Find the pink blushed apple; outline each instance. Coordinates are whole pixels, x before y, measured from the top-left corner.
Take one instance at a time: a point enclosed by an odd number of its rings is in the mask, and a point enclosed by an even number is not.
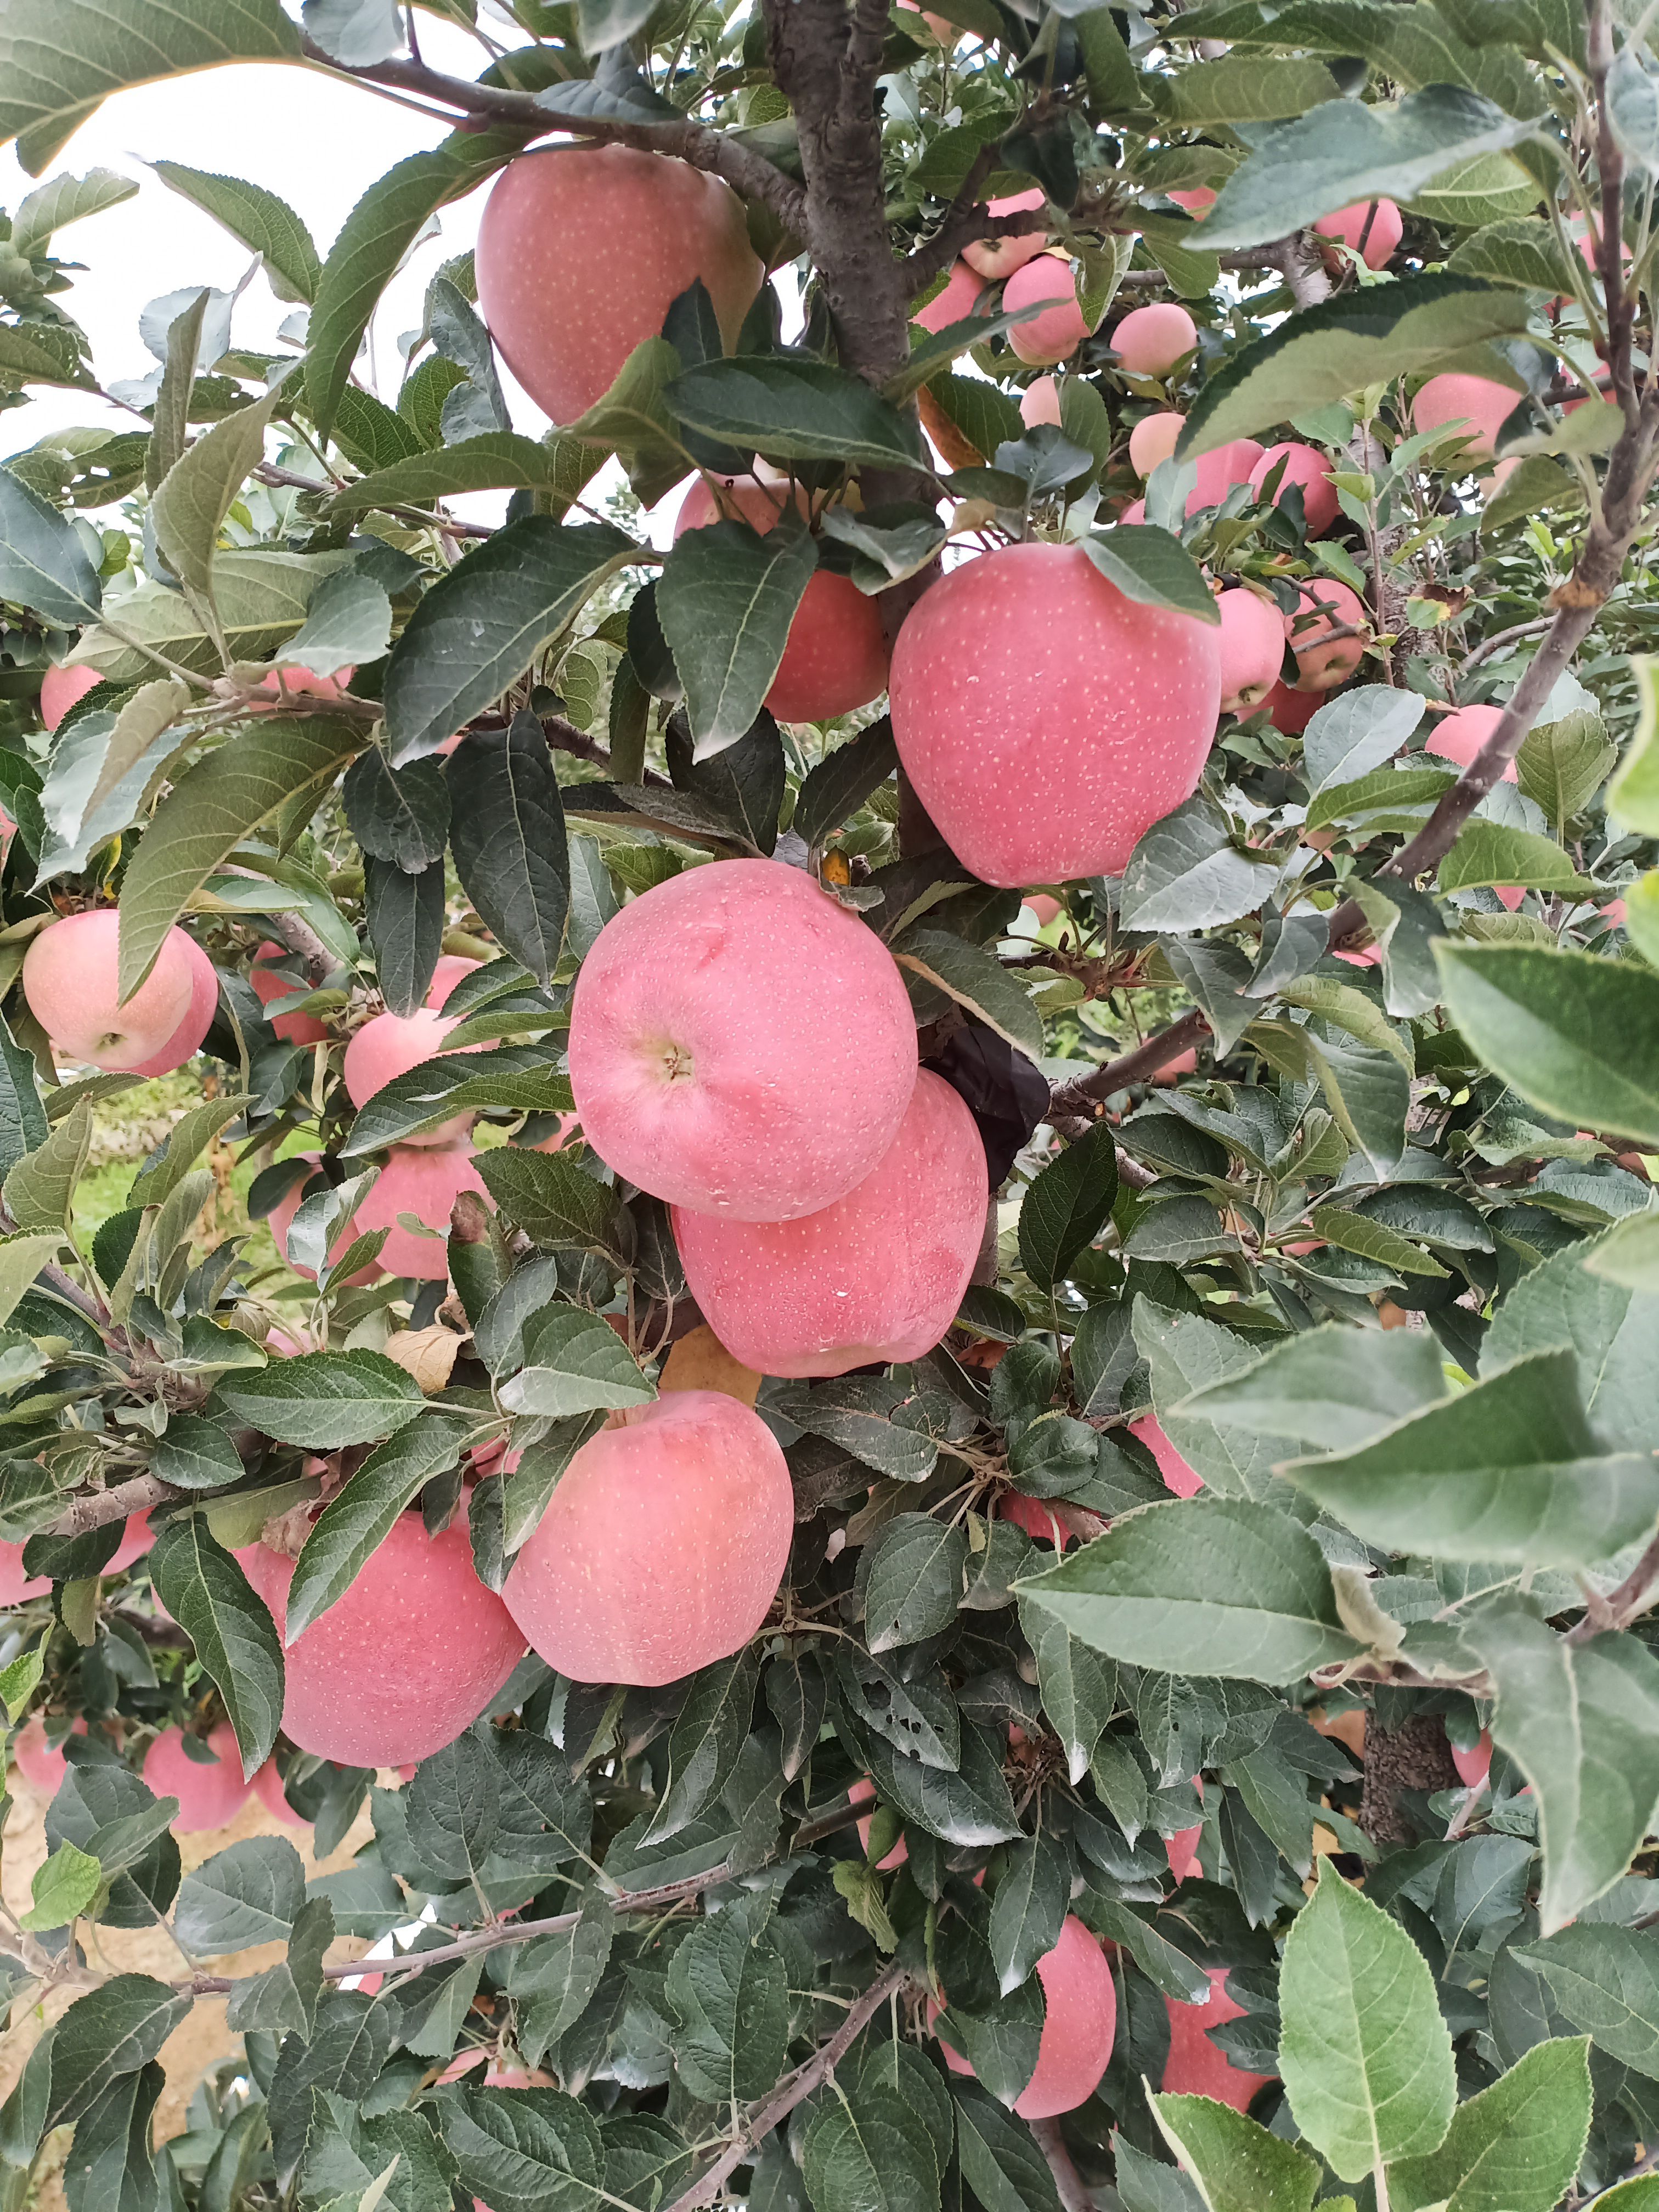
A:
[[[1470,465],[1476,467],[1491,467],[1495,440],[1504,421],[1520,403],[1522,394],[1490,380],[1463,373],[1444,373],[1429,379],[1418,391],[1411,407],[1413,425],[1419,433],[1455,428],[1469,441],[1464,451]]]
[[[1193,350],[1197,342],[1196,327],[1189,313],[1174,302],[1158,302],[1130,310],[1113,329],[1109,340],[1121,368],[1130,374],[1150,377],[1164,377]]]
[[[1061,422],[1060,397],[1058,383],[1051,374],[1036,379],[1025,390],[1020,399],[1021,420],[1028,429],[1045,423],[1059,427]]]
[[[1243,2112],[1255,2095],[1271,2078],[1237,2068],[1210,2039],[1208,2030],[1243,2016],[1244,2009],[1227,1993],[1227,1968],[1206,1968],[1212,1987],[1208,1997],[1200,2004],[1186,2004],[1167,1997],[1164,2001],[1170,2023],[1170,2046],[1161,2086],[1165,2094],[1201,2095]]]
[[[1300,588],[1297,611],[1285,621],[1285,630],[1297,665],[1297,690],[1322,693],[1334,688],[1353,673],[1362,658],[1369,630],[1365,610],[1357,595],[1346,585],[1322,577]],[[1353,631],[1353,635],[1336,635],[1337,631]]]
[[[1381,198],[1357,202],[1320,218],[1312,227],[1318,238],[1336,241],[1358,253],[1365,266],[1373,271],[1383,268],[1397,251],[1403,232],[1403,217],[1395,201]],[[1328,250],[1323,254],[1327,267],[1334,272],[1343,267],[1343,256]]]
[[[896,963],[873,932],[797,868],[757,859],[715,862],[688,870],[645,892],[607,923],[582,964],[572,999],[568,1073],[586,1139],[616,1172],[669,1202],[749,1221],[796,1219],[836,1202],[874,1169],[890,1146],[915,1088],[917,1061],[914,1015]],[[826,1053],[858,1080],[826,1080]]]
[[[1143,831],[1193,793],[1210,749],[1220,702],[1219,630],[1188,615],[1132,603],[1103,576],[1079,547],[1033,543],[1004,548],[960,564],[927,592],[907,617],[896,641],[890,693],[894,733],[907,775],[953,852],[981,880],[1008,888],[1121,872]]]
[[[406,1017],[386,1012],[373,1018],[354,1034],[343,1054],[343,1081],[355,1106],[361,1108],[386,1085],[412,1069],[446,1053],[445,1039],[459,1024],[459,1018],[445,1016],[425,1006]],[[464,1137],[477,1116],[471,1112],[450,1116],[435,1128],[403,1140],[417,1147],[451,1146]],[[463,1052],[478,1050],[480,1047],[461,1047]]]
[[[945,285],[933,299],[912,313],[911,319],[935,335],[953,323],[968,319],[985,287],[985,279],[964,261],[959,259],[952,267]]]
[[[1129,1432],[1152,1452],[1166,1486],[1178,1498],[1190,1498],[1205,1486],[1202,1477],[1188,1463],[1171,1442],[1155,1415],[1146,1414],[1129,1425]]]
[[[112,908],[68,915],[32,938],[22,964],[23,996],[61,1056],[112,1072],[133,1072],[161,1053],[191,1012],[198,978],[186,933],[170,928],[148,977],[124,1003],[119,997],[118,978],[118,916]]]
[[[40,713],[48,732],[55,732],[69,709],[91,691],[101,679],[98,672],[82,664],[70,664],[49,667],[43,678],[40,697]]]
[[[1027,364],[1050,367],[1065,361],[1091,332],[1077,298],[1071,260],[1063,254],[1042,252],[1015,270],[1004,286],[1003,311],[1035,307],[1040,311],[1008,330],[1008,341],[1016,356]]]
[[[149,1079],[172,1073],[195,1055],[208,1034],[218,1008],[218,975],[206,951],[184,932],[175,932],[183,940],[192,977],[191,1001],[176,1029],[159,1050],[131,1072]]]
[[[793,1377],[836,1376],[872,1363],[903,1363],[920,1358],[942,1339],[955,1317],[983,1238],[988,1193],[987,1162],[975,1121],[957,1091],[923,1069],[892,1144],[878,1165],[844,1198],[814,1215],[783,1222],[754,1223],[673,1208],[673,1228],[691,1294],[720,1340],[738,1361],[761,1374]]]
[[[258,945],[247,979],[263,1006],[292,997],[303,987],[273,971],[272,963],[290,959],[287,948],[272,939]],[[313,1014],[289,1013],[270,1017],[272,1030],[279,1039],[295,1045],[307,1045],[328,1042],[331,1034],[326,1024]]]
[[[1036,2071],[1013,2103],[1016,2114],[1027,2120],[1056,2117],[1085,2103],[1097,2086],[1111,2057],[1116,2024],[1116,1996],[1110,1968],[1100,1944],[1079,1918],[1067,1915],[1056,1946],[1036,1964],[1046,2008]],[[971,2076],[975,2070],[968,2061],[941,2042],[941,2052],[952,2073]]]
[[[1042,230],[1006,237],[977,240],[963,247],[962,258],[988,281],[1003,280],[1044,251],[1049,240]],[[989,201],[988,212],[998,218],[1042,209],[1047,197],[1040,186],[1020,193]]]
[[[1283,466],[1278,486],[1273,495],[1273,504],[1280,505],[1292,484],[1301,487],[1308,537],[1322,538],[1334,523],[1339,509],[1336,489],[1331,479],[1332,465],[1325,454],[1304,443],[1285,442],[1268,448],[1256,463],[1249,479],[1259,498],[1267,478],[1282,461]]]
[[[767,1618],[787,1561],[793,1526],[793,1492],[783,1453],[763,1420],[740,1401],[719,1391],[690,1390],[628,1409],[577,1451],[508,1577],[502,1594],[520,1628],[540,1657],[574,1680],[655,1686],[683,1678],[742,1649]]]
[[[217,1764],[196,1759],[185,1750],[182,1733],[176,1726],[166,1729],[155,1739],[146,1753],[143,1770],[144,1784],[158,1796],[175,1796],[180,1806],[172,1825],[174,1832],[184,1835],[221,1828],[236,1817],[247,1796],[250,1786],[243,1781],[241,1759],[234,1729],[223,1721],[209,1732],[206,1747],[216,1754]]]
[[[1134,424],[1130,433],[1128,449],[1131,464],[1143,480],[1150,477],[1155,468],[1172,455],[1186,420],[1185,415],[1170,410],[1145,416]]]
[[[1218,603],[1220,613],[1221,711],[1243,716],[1254,712],[1278,682],[1285,642],[1284,623],[1276,605],[1243,586],[1221,593]]]
[[[1425,742],[1425,752],[1455,763],[1461,769],[1468,768],[1501,722],[1504,710],[1496,705],[1470,705],[1437,720]],[[1516,764],[1512,758],[1505,765],[1501,781],[1512,784],[1517,781]]]

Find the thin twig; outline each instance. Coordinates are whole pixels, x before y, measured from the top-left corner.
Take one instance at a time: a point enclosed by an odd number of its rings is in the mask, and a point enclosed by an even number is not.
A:
[[[1210,1024],[1196,1009],[1134,1050],[1053,1089],[1048,1107],[1048,1120],[1090,1115],[1099,1101],[1136,1083],[1146,1081],[1210,1033]]]

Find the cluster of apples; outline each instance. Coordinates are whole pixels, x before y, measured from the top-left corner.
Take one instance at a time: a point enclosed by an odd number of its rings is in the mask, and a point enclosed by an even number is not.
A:
[[[213,1759],[206,1761],[185,1750],[183,1731],[174,1725],[162,1729],[149,1746],[143,1765],[143,1780],[156,1796],[176,1796],[180,1808],[171,1826],[178,1834],[219,1830],[235,1819],[251,1797],[257,1797],[273,1815],[298,1828],[312,1825],[287,1800],[280,1770],[274,1759],[265,1760],[246,1782],[234,1731],[228,1722],[221,1722],[210,1730],[204,1742]],[[61,1723],[49,1730],[46,1719],[38,1714],[27,1722],[11,1745],[11,1756],[23,1778],[43,1799],[54,1798],[68,1771]],[[86,1719],[76,1717],[66,1734],[85,1737],[89,1733]]]

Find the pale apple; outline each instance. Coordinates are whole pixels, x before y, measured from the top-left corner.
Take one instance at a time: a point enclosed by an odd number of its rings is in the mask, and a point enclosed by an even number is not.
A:
[[[1184,414],[1170,410],[1146,415],[1136,422],[1130,432],[1128,449],[1131,464],[1143,480],[1150,477],[1155,468],[1172,455],[1187,418]]]
[[[0,1540],[0,1607],[9,1607],[49,1594],[52,1587],[51,1577],[28,1577],[21,1565],[25,1543]]]
[[[344,1051],[343,1072],[346,1088],[354,1105],[361,1109],[389,1082],[446,1052],[445,1038],[459,1025],[460,1018],[445,1016],[427,1006],[405,1017],[387,1011],[374,1017],[354,1033]],[[434,1128],[402,1140],[416,1147],[453,1146],[464,1137],[476,1119],[476,1113],[465,1112],[448,1118]],[[476,1045],[459,1048],[463,1053],[481,1049]]]
[[[1004,280],[1045,250],[1049,241],[1042,230],[1004,238],[974,241],[963,248],[963,259],[988,281]],[[1041,186],[1021,193],[990,200],[988,212],[995,218],[1042,209],[1047,198]]]
[[[1399,246],[1403,231],[1403,219],[1398,205],[1388,198],[1355,202],[1319,219],[1312,227],[1319,239],[1333,240],[1358,252],[1366,267],[1373,271],[1383,268],[1393,257]],[[1328,249],[1323,256],[1327,268],[1334,273],[1344,265],[1344,256]]]
[[[1009,329],[1008,342],[1017,356],[1027,364],[1053,367],[1069,357],[1091,330],[1078,301],[1072,264],[1068,256],[1043,252],[1018,268],[1004,285],[1003,311],[1036,307],[1041,312]]]
[[[897,1842],[877,1864],[877,1872],[890,1872],[908,1861],[908,1842],[902,1834]],[[854,1782],[848,1790],[849,1801],[854,1804],[872,1802],[876,1794],[873,1783],[866,1777]],[[868,1856],[873,1815],[866,1815],[856,1822],[856,1830],[861,1847]]]
[[[22,963],[24,997],[60,1057],[112,1072],[133,1072],[163,1052],[191,1013],[198,978],[188,935],[176,926],[169,930],[149,976],[124,1003],[119,997],[118,977],[118,913],[113,908],[71,915],[48,926],[32,939]]]
[[[11,1756],[22,1777],[40,1796],[49,1800],[54,1798],[68,1769],[68,1761],[61,1744],[56,1747],[48,1744],[45,1719],[37,1713],[26,1723],[11,1745]],[[71,1724],[70,1733],[84,1736],[88,1733],[86,1718],[77,1716]]]
[[[1164,377],[1194,349],[1198,335],[1192,316],[1178,304],[1164,301],[1131,309],[1113,329],[1109,340],[1121,368],[1131,374],[1149,377]]]
[[[1221,711],[1243,716],[1254,712],[1277,684],[1284,655],[1285,635],[1283,618],[1275,604],[1243,586],[1222,592],[1218,602],[1220,614]]]
[[[1279,506],[1292,484],[1301,487],[1308,537],[1322,538],[1335,520],[1339,511],[1336,488],[1331,480],[1332,465],[1326,455],[1312,447],[1296,442],[1284,442],[1268,448],[1255,464],[1249,480],[1259,498],[1267,478],[1282,461],[1284,465],[1272,502]]]
[[[502,1595],[520,1630],[542,1659],[574,1681],[654,1686],[679,1680],[741,1650],[767,1619],[787,1562],[793,1526],[793,1492],[781,1449],[760,1416],[724,1392],[691,1390],[627,1409],[577,1451],[507,1577]]]
[[[1046,423],[1059,427],[1061,422],[1060,397],[1058,383],[1051,374],[1036,379],[1025,390],[1020,399],[1021,420],[1028,429]]]
[[[1299,670],[1294,688],[1304,692],[1323,693],[1343,683],[1358,666],[1369,633],[1365,609],[1356,594],[1346,585],[1323,577],[1300,587],[1297,610],[1283,625]],[[1333,632],[1352,629],[1358,634],[1335,637]]]

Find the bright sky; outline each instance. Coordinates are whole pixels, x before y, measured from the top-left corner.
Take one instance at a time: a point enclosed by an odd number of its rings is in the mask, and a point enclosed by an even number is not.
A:
[[[58,255],[88,264],[62,303],[88,331],[102,382],[143,376],[155,364],[138,334],[138,314],[149,300],[190,285],[234,290],[252,258],[228,233],[151,174],[144,163],[163,158],[259,184],[281,194],[307,222],[322,255],[363,190],[404,156],[441,142],[445,127],[407,108],[310,70],[275,64],[226,68],[131,89],[106,101],[45,173],[109,168],[140,181],[137,197],[63,233]],[[384,295],[372,330],[379,393],[392,402],[400,380],[398,335],[419,325],[425,286],[439,264],[472,246],[487,186],[441,212],[441,234],[420,246]],[[134,428],[133,417],[77,392],[38,387],[27,406],[0,413],[0,459],[70,425]],[[275,348],[276,328],[295,309],[275,298],[262,272],[236,304],[234,341],[256,349]],[[485,64],[483,50],[462,30],[422,14],[420,27],[423,57],[434,66],[471,79]],[[0,206],[10,210],[40,180],[25,176],[9,145],[0,150]],[[536,436],[547,426],[545,418],[502,368],[501,375],[516,428]],[[457,513],[498,520],[506,494],[455,501]]]

